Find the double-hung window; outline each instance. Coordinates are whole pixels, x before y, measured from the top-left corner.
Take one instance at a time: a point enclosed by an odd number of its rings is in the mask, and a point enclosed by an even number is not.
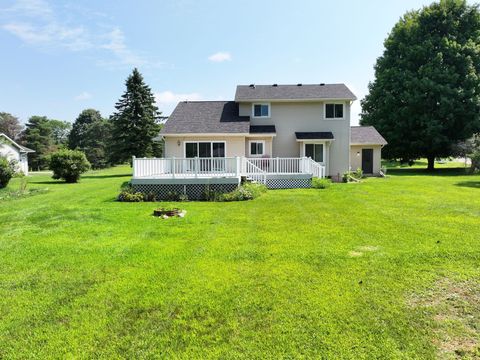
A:
[[[343,119],[344,115],[344,111],[343,104],[342,104],[329,103],[325,104],[325,118],[328,119]]]

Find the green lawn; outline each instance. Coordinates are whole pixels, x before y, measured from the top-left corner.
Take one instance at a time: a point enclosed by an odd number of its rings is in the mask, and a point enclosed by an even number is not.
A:
[[[287,358],[367,359],[479,357],[480,351],[480,176],[465,176],[461,169],[446,170],[433,177],[421,169],[389,171],[388,179],[371,178],[359,184],[335,184],[328,189],[282,190],[270,191],[254,201],[231,203],[180,202],[180,206],[188,211],[186,217],[164,220],[151,217],[154,203],[119,203],[114,201],[120,184],[129,179],[130,168],[120,167],[87,174],[79,184],[66,184],[51,180],[46,173],[29,178],[29,189],[45,189],[32,196],[0,201],[0,358],[201,358],[244,359]],[[19,179],[14,179],[8,189],[17,190]]]

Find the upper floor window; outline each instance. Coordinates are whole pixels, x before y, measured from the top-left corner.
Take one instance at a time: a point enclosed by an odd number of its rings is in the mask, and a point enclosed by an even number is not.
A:
[[[270,105],[268,104],[253,104],[253,117],[270,117]]]
[[[325,104],[325,118],[328,119],[343,119],[344,115],[343,104],[338,104],[329,103]]]

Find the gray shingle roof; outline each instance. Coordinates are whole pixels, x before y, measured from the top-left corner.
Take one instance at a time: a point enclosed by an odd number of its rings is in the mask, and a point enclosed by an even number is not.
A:
[[[275,125],[257,125],[253,126],[254,125],[250,126],[250,131],[248,131],[252,134],[267,133],[276,133],[276,130]]]
[[[274,100],[318,100],[329,99],[356,100],[356,97],[345,84],[302,84],[301,86],[295,85],[254,85],[254,88],[250,85],[238,85],[236,90],[235,99],[236,102],[245,101]]]
[[[322,139],[323,140],[334,139],[333,133],[331,132],[295,132],[295,133],[297,140],[318,140]]]
[[[376,129],[372,126],[351,126],[351,144],[373,144],[386,145],[387,142]]]
[[[180,102],[166,122],[160,134],[177,134],[200,133],[249,133],[250,122],[248,116],[239,116],[238,104],[232,101],[195,101],[191,102]]]

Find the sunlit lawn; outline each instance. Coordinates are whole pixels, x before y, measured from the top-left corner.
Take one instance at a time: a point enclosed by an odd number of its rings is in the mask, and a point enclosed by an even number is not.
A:
[[[426,358],[480,355],[480,301],[478,297],[480,276],[480,176],[466,176],[461,169],[445,170],[433,176],[420,169],[390,171],[387,179],[370,178],[359,184],[336,184],[325,190],[273,190],[253,201],[230,203],[183,202],[180,206],[188,211],[185,218],[163,220],[152,217],[153,203],[119,203],[114,200],[121,183],[129,179],[130,168],[117,168],[87,174],[79,184],[65,184],[53,180],[46,174],[31,176],[28,189],[45,189],[33,196],[0,200],[0,358],[246,358],[340,358],[359,359]],[[20,180],[16,179],[1,194],[18,188]]]

